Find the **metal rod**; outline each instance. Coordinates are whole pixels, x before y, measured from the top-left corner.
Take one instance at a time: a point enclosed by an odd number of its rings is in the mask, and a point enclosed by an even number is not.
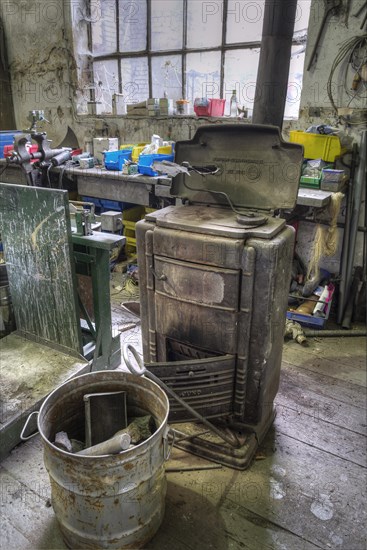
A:
[[[294,298],[305,301],[310,301],[318,303],[327,304],[328,302],[315,299],[312,298],[295,295],[289,294],[288,297]]]
[[[167,473],[172,472],[193,471],[205,470],[218,469],[222,469],[222,465],[208,465],[206,466],[196,466],[183,468],[177,467],[166,467],[165,470]]]
[[[346,274],[346,298],[345,303],[347,303],[349,294],[351,290],[352,280],[352,274],[354,263],[356,243],[358,222],[363,188],[366,176],[366,140],[367,130],[362,131],[359,152],[359,164],[356,172],[355,185],[353,196],[353,202],[351,216],[351,225],[348,246],[348,260]]]
[[[362,278],[362,270],[361,265],[355,268],[354,275],[349,295],[348,303],[346,305],[345,311],[342,323],[342,329],[350,329],[352,318],[355,302],[358,292],[359,284]]]
[[[166,391],[166,393],[172,397],[193,416],[201,422],[224,441],[233,447],[238,448],[240,444],[236,436],[231,433],[224,433],[194,409],[187,403],[179,397],[177,393],[168,386],[159,378],[147,369],[143,363],[136,349],[130,344],[125,344],[123,348],[123,356],[126,365],[132,374],[140,375],[144,375],[148,378],[153,381]],[[132,353],[140,369],[136,369],[132,364],[129,357],[129,351]]]
[[[306,337],[365,337],[367,333],[366,330],[344,330],[340,329],[330,330],[310,330],[305,328],[303,330]]]
[[[343,316],[345,301],[346,278],[348,258],[348,248],[350,229],[351,217],[352,199],[357,153],[357,145],[354,143],[353,148],[350,172],[350,183],[346,200],[346,206],[345,227],[343,235],[343,240],[340,267],[340,274],[341,278],[339,288],[337,319],[337,323],[341,324]]]

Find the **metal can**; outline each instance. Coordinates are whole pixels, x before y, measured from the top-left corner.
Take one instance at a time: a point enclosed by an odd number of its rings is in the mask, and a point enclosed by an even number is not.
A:
[[[40,410],[38,418],[38,428],[44,442],[44,462],[50,478],[52,493],[52,504],[65,542],[69,548],[113,549],[142,548],[154,535],[163,520],[166,489],[165,471],[167,424],[169,405],[166,394],[153,381],[117,371],[99,371],[74,378],[58,388],[47,397]],[[141,443],[120,454],[94,457],[73,454],[62,450],[53,444],[56,433],[62,429],[72,438],[82,438],[84,429],[84,413],[83,394],[107,391],[127,391],[128,416],[142,410],[154,417],[157,429],[153,435]]]

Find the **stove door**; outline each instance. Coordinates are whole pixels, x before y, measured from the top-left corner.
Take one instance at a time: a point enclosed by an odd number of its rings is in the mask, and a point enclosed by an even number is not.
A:
[[[240,286],[240,271],[202,265],[155,256],[154,261],[156,304],[156,329],[158,333],[214,352],[225,354],[235,354],[237,347],[237,315]]]

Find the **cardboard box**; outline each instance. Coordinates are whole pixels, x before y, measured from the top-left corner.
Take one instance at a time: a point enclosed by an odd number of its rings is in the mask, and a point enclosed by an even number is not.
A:
[[[103,151],[117,151],[119,147],[118,142],[118,138],[93,138],[93,153],[95,158],[102,164],[104,160],[103,155]]]

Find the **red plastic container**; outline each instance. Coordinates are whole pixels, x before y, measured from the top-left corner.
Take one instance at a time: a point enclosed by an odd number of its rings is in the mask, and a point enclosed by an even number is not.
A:
[[[8,145],[4,146],[4,158],[10,158],[14,150],[14,145]],[[29,145],[31,146],[27,146],[27,149],[30,154],[38,151],[38,145]],[[32,159],[31,162],[34,162]]]
[[[219,117],[224,115],[225,104],[226,100],[224,99],[211,99],[210,101],[209,108],[210,112],[209,116],[215,117]]]
[[[209,105],[204,107],[205,106],[194,106],[194,110],[197,116],[201,116],[218,117],[223,116],[225,107],[226,99],[209,99]]]

